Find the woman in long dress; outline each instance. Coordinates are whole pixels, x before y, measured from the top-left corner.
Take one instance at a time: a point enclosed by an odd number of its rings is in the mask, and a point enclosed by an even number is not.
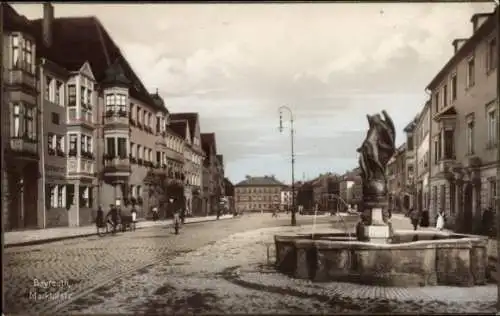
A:
[[[436,229],[440,231],[443,230],[445,223],[444,214],[443,212],[439,212],[436,225]]]

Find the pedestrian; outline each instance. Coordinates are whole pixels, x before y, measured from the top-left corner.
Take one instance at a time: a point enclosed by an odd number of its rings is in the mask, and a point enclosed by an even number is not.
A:
[[[492,208],[488,207],[483,211],[482,218],[482,234],[486,236],[490,236],[492,234],[492,230],[494,218],[494,213]]]
[[[186,212],[185,208],[181,208],[180,214],[179,215],[181,223],[184,224],[185,222],[185,218]]]
[[[159,218],[158,213],[158,209],[155,205],[152,209],[153,219],[153,221],[157,221]]]
[[[182,221],[180,216],[179,211],[176,210],[174,213],[173,222],[174,226],[175,234],[179,234],[179,232],[180,226]]]
[[[110,209],[106,217],[110,220],[112,227],[112,232],[115,233],[116,233],[116,231],[118,223],[118,211],[117,207],[114,204],[110,204]]]
[[[420,219],[420,215],[419,211],[413,208],[410,208],[409,214],[410,216],[411,222],[415,231],[417,230],[419,223]]]
[[[272,217],[279,217],[277,216],[277,212],[276,208],[273,208],[272,215]]]
[[[445,218],[443,210],[442,212],[441,210],[438,214],[436,225],[436,229],[440,231],[443,230],[443,229],[445,225]]]
[[[424,209],[421,214],[420,217],[420,226],[423,227],[429,227],[430,223],[429,218],[429,213],[427,209]]]
[[[219,220],[221,213],[220,207],[218,207],[216,212],[217,216],[216,214],[216,220]]]
[[[104,212],[102,208],[102,205],[99,205],[96,214],[96,218],[95,223],[96,221],[96,226],[98,229],[102,227],[104,227]]]
[[[131,210],[132,224],[131,222],[132,228],[132,230],[135,231],[136,229],[137,214],[137,210],[135,205],[133,205]]]

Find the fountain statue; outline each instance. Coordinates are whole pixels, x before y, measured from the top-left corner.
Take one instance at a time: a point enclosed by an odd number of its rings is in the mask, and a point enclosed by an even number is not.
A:
[[[388,201],[388,195],[386,173],[386,167],[388,162],[396,151],[395,142],[395,128],[392,120],[386,111],[382,111],[383,119],[380,114],[371,115],[367,115],[369,127],[366,137],[358,151],[359,155],[359,165],[361,170],[362,186],[361,220],[357,228],[357,234],[358,240],[367,241],[384,241],[391,236],[391,228],[389,220]]]
[[[386,112],[382,110],[382,114],[368,115],[369,128],[365,139],[358,150],[362,181],[361,219],[356,226],[356,237],[352,237],[344,220],[345,232],[315,232],[316,221],[312,233],[296,233],[275,235],[276,267],[280,271],[298,278],[324,282],[329,281],[353,282],[389,286],[417,286],[449,285],[471,287],[485,284],[489,274],[487,251],[488,240],[486,237],[431,230],[393,230],[390,220],[386,174],[387,163],[396,151],[395,144],[395,130],[393,122]],[[354,216],[352,224],[359,219]]]

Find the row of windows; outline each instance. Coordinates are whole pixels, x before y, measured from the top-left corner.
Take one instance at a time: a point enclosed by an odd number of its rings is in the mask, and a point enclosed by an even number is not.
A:
[[[444,108],[457,99],[457,73],[455,73],[450,76],[450,81],[442,86],[439,90],[434,93],[434,110],[437,114],[442,108]],[[488,74],[495,69],[497,64],[496,39],[494,38],[488,41],[485,57],[486,61],[485,66],[486,64],[485,72]],[[468,58],[466,62],[466,88],[474,87],[476,76],[476,57],[474,54]]]
[[[442,159],[451,159],[455,158],[455,135],[453,130],[450,129],[443,132],[443,139],[439,134],[434,140],[434,163],[438,163]],[[486,127],[487,135],[486,144],[487,148],[491,148],[497,144],[497,127],[498,121],[495,109],[493,105],[488,105],[486,112]],[[468,116],[468,118],[465,132],[466,154],[469,155],[474,155],[476,148],[476,126],[473,113]]]
[[[273,195],[261,196],[242,196],[238,195],[237,198],[238,201],[271,201],[275,200],[276,201],[280,199],[280,197],[276,195],[272,196]]]
[[[36,107],[32,105],[25,103],[20,102],[12,104],[12,119],[11,132],[11,136],[17,138],[24,138],[33,141],[37,141],[37,126],[36,122],[37,114]]]
[[[93,140],[92,136],[82,134],[74,133],[68,133],[68,154],[72,157],[76,157],[78,152],[78,139],[80,139],[80,153],[83,155],[88,155],[92,154],[93,150]],[[65,153],[66,143],[64,135],[59,135],[52,133],[48,133],[47,137],[48,139],[48,147],[49,155],[57,155]]]
[[[11,44],[12,52],[11,50],[12,69],[20,69],[35,75],[35,43],[29,39],[24,37],[19,34],[13,34],[11,37]]]
[[[46,205],[48,209],[55,208],[66,208],[72,205],[74,200],[75,185],[58,185],[46,184]],[[88,186],[79,186],[79,195],[77,201],[79,207],[84,207],[93,208],[93,195],[92,188]]]
[[[243,210],[267,210],[275,208],[276,208],[280,205],[274,204],[249,204],[247,205],[240,205],[239,207]]]
[[[280,193],[281,189],[277,187],[275,188],[264,187],[261,187],[257,188],[236,188],[236,193]]]

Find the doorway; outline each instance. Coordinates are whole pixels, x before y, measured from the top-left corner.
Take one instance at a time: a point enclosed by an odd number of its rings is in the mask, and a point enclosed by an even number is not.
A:
[[[472,233],[473,213],[473,187],[471,183],[467,183],[464,188],[464,197],[463,214],[462,229],[464,233]]]

